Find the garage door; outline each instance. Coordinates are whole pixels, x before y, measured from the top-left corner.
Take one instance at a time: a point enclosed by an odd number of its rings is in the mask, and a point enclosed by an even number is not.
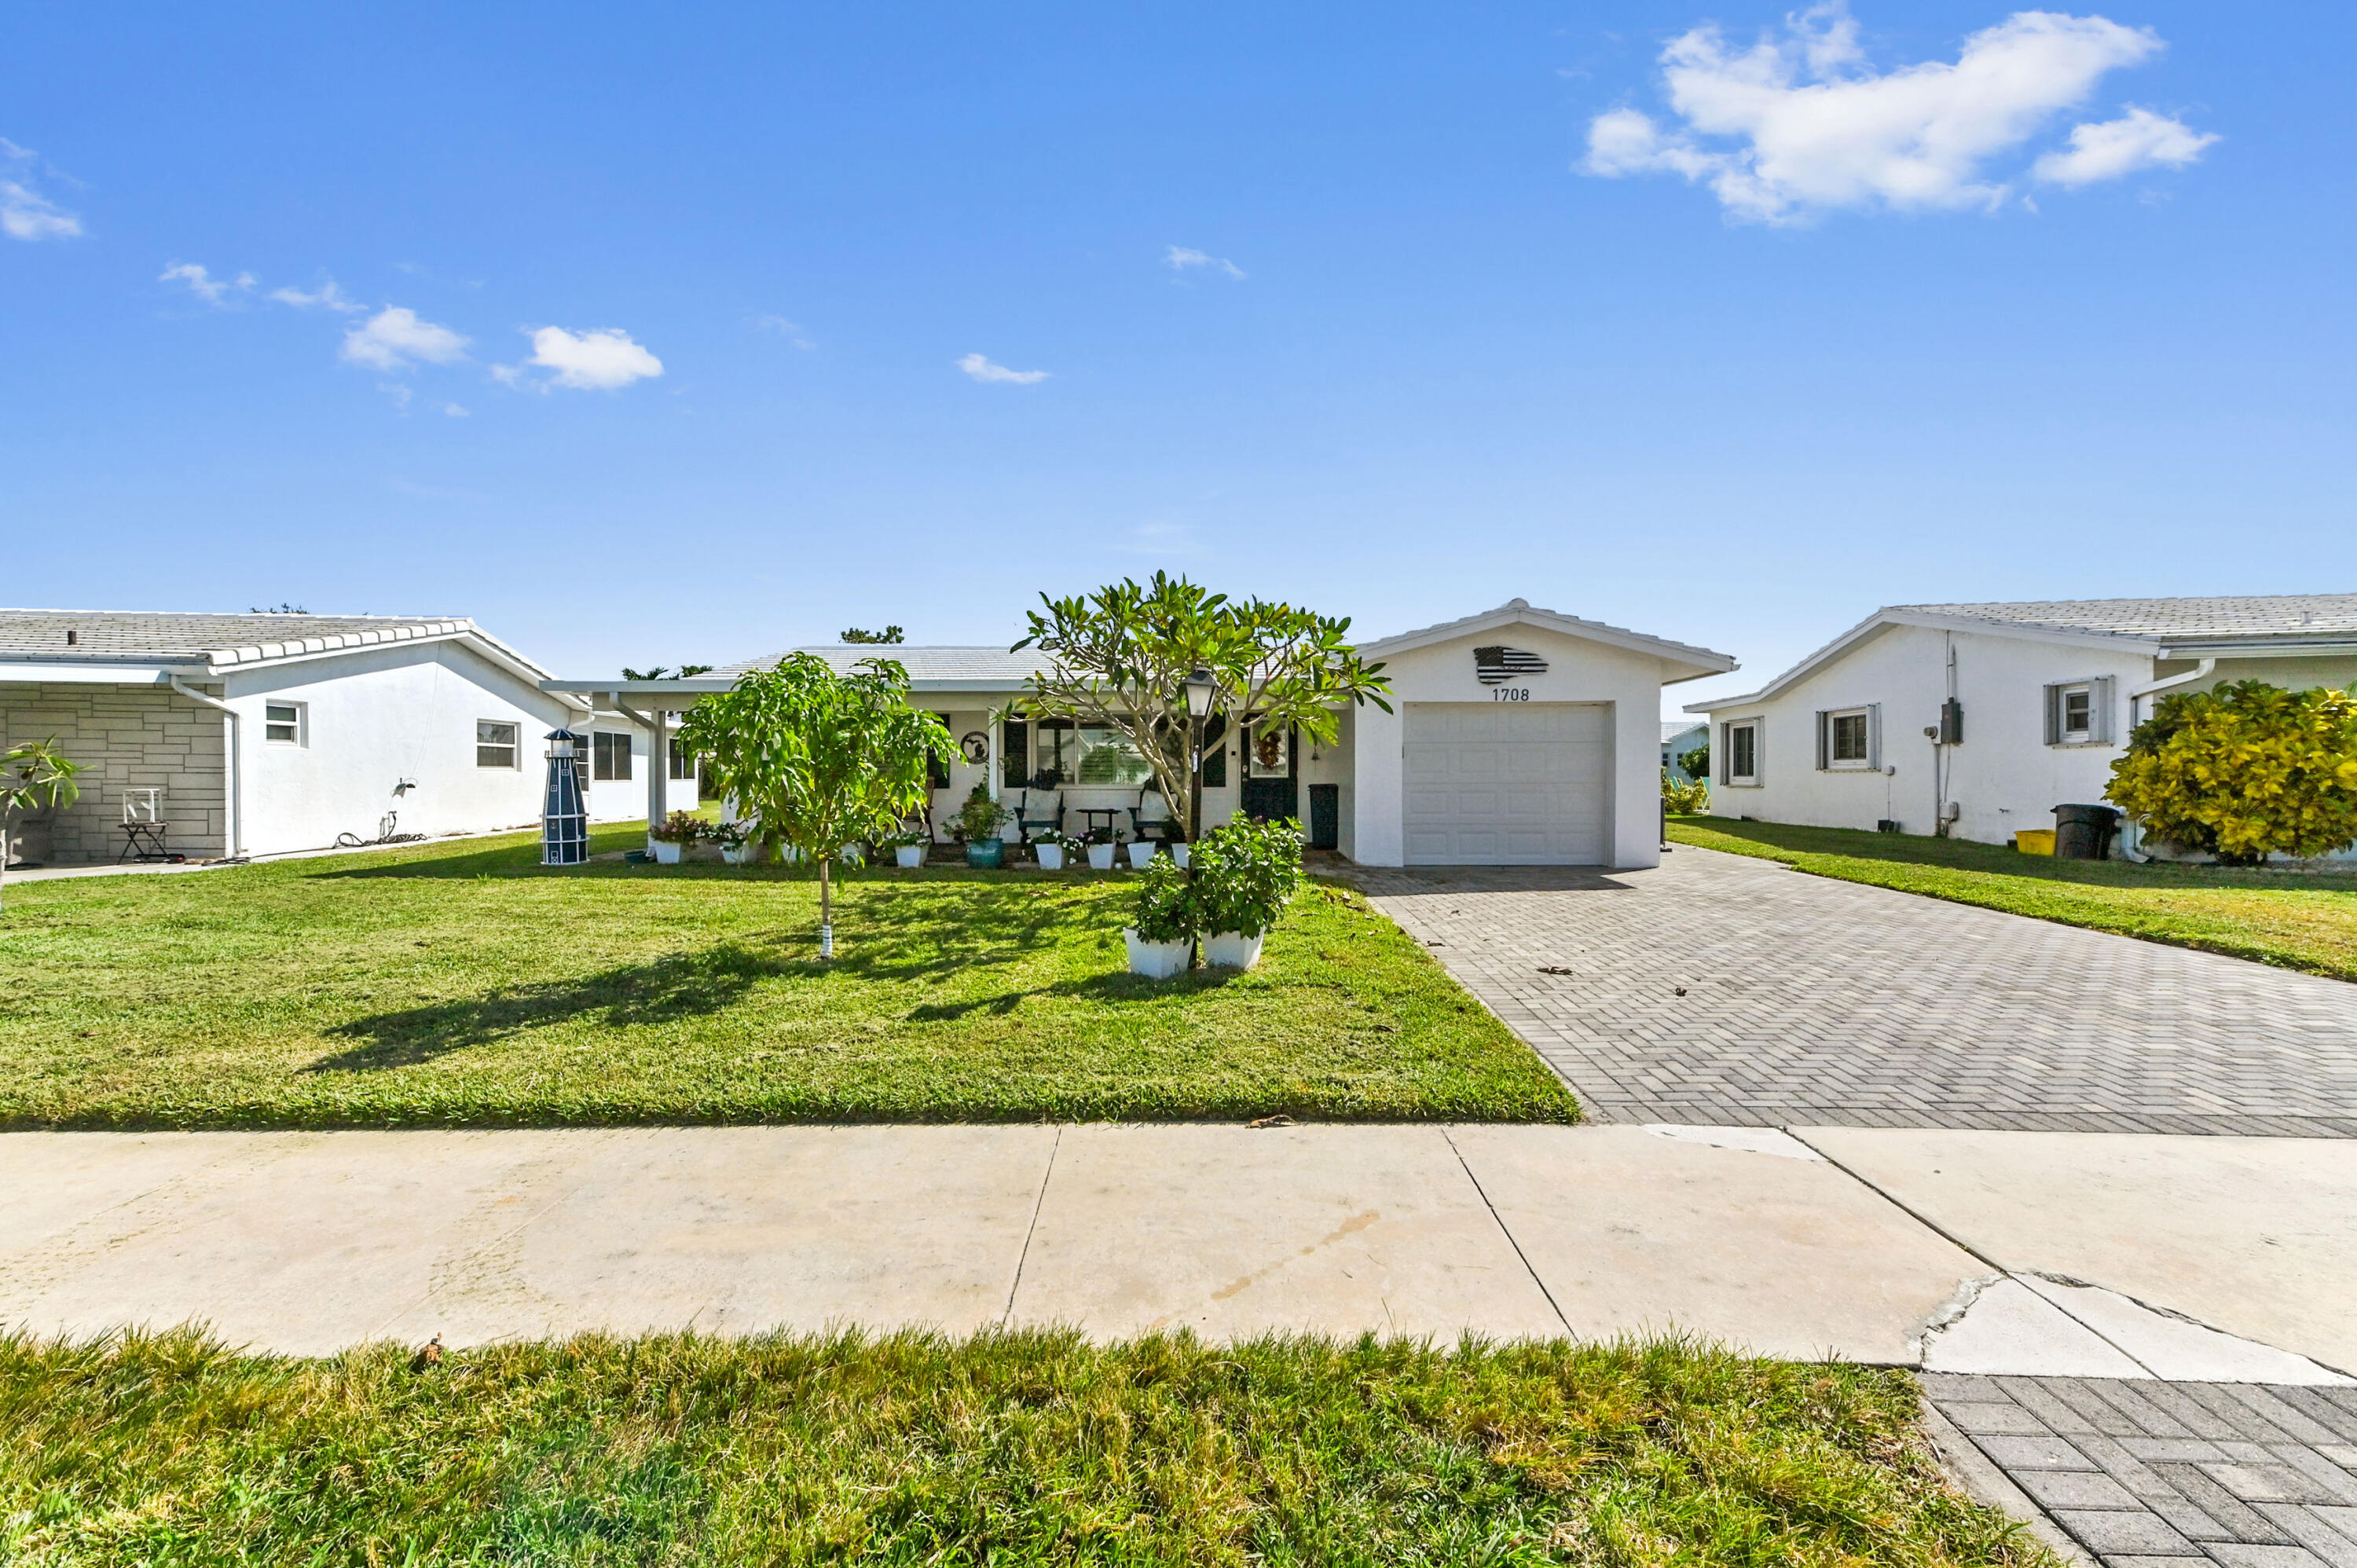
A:
[[[1409,865],[1598,865],[1607,862],[1606,827],[1610,746],[1608,710],[1601,704],[1412,703],[1405,706],[1405,855]]]

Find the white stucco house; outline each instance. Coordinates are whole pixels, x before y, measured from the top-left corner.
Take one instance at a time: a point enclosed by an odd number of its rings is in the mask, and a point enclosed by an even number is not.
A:
[[[1215,732],[1205,750],[1205,820],[1215,824],[1237,811],[1301,820],[1310,843],[1368,865],[1594,865],[1633,868],[1658,865],[1658,717],[1663,685],[1734,670],[1728,656],[1536,607],[1519,598],[1482,614],[1361,645],[1391,680],[1392,714],[1368,704],[1342,709],[1337,740],[1320,744],[1291,730],[1246,735]],[[1017,716],[1038,655],[1002,648],[831,645],[805,650],[842,667],[875,655],[897,659],[909,671],[912,701],[942,714],[963,749],[936,777],[935,821],[943,822],[980,781],[1020,817],[1071,832],[1109,828],[1122,837],[1164,812],[1158,799],[1146,800],[1146,767],[1113,732]],[[676,714],[781,653],[679,681],[548,680],[547,692],[646,723],[664,746]]]
[[[327,848],[342,833],[373,840],[394,816],[398,832],[438,835],[535,825],[544,781],[544,736],[555,726],[594,727],[586,703],[542,687],[549,672],[465,618],[252,615],[0,609],[0,743],[54,739],[81,768],[80,798],[70,808],[16,820],[15,858],[48,864],[111,863],[131,847],[124,827],[126,801],[144,813],[146,791],[155,790],[164,847],[192,861]],[[638,785],[593,790],[603,816],[636,816],[645,800]],[[635,731],[634,750],[621,765],[644,779],[647,736]],[[605,751],[608,773],[618,765],[611,739]],[[693,767],[683,800],[694,800]]]
[[[1929,833],[1944,820],[1953,837],[2002,844],[2018,830],[2052,827],[2054,805],[2100,802],[2127,736],[2163,694],[2255,678],[2293,689],[2357,682],[2357,595],[2288,596],[1897,606],[1881,609],[1755,692],[1688,705],[1711,722],[1712,814],[1787,823]]]

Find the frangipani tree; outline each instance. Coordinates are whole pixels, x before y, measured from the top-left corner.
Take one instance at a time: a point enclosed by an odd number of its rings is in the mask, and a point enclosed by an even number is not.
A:
[[[791,843],[818,867],[821,888],[821,957],[833,957],[831,874],[835,856],[845,845],[893,832],[928,801],[928,756],[951,750],[955,744],[937,716],[909,705],[905,666],[889,659],[863,660],[844,673],[811,653],[793,653],[770,669],[748,671],[728,692],[704,698],[682,721],[678,736],[683,746],[703,756],[718,789],[736,799],[740,811],[757,818],[764,842]]]
[[[17,811],[63,808],[78,799],[79,787],[74,779],[81,766],[62,755],[54,736],[44,741],[19,743],[0,756],[0,886],[4,886],[11,843],[10,821]]]
[[[1200,837],[1186,684],[1195,671],[1207,671],[1217,688],[1210,714],[1236,725],[1296,725],[1322,743],[1335,740],[1340,703],[1371,702],[1390,713],[1382,663],[1366,664],[1344,639],[1351,622],[1265,600],[1237,601],[1158,571],[1147,585],[1126,579],[1091,595],[1057,599],[1042,593],[1043,610],[1028,612],[1028,633],[1011,651],[1035,647],[1051,661],[1033,673],[1024,708],[1028,714],[1109,726],[1125,736],[1151,768],[1158,790],[1180,816],[1188,840]]]

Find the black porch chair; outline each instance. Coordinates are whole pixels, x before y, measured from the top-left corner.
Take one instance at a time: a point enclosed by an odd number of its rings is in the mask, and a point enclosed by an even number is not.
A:
[[[1060,789],[1026,789],[1019,792],[1021,798],[1016,807],[1014,816],[1020,845],[1029,846],[1034,832],[1043,833],[1060,831],[1063,811]]]
[[[1166,846],[1180,841],[1180,825],[1170,812],[1168,801],[1157,788],[1149,786],[1139,790],[1137,802],[1127,810],[1133,823],[1133,835],[1135,839]],[[1152,815],[1147,815],[1147,803],[1150,799],[1160,809]]]

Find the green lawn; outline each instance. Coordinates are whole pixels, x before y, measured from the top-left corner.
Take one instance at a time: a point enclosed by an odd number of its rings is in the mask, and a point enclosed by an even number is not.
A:
[[[533,842],[519,836],[189,874],[66,879],[11,886],[0,926],[0,1127],[287,1127],[673,1123],[774,1121],[1221,1118],[1575,1120],[1576,1104],[1543,1064],[1391,922],[1347,889],[1312,885],[1275,931],[1258,971],[1155,983],[1128,976],[1122,941],[1126,877],[1069,874],[870,871],[838,885],[836,962],[815,960],[816,886],[806,875],[714,865],[539,868]],[[597,849],[642,843],[642,827],[598,829]]]
[[[2347,875],[2054,859],[1963,841],[1695,817],[1670,820],[1672,842],[1783,861],[1813,873],[2236,956],[2357,982],[2357,869]]]
[[[322,1362],[242,1357],[188,1333],[74,1347],[0,1338],[0,1560],[35,1563],[866,1563],[1448,1564],[2036,1565],[2055,1568],[2042,1546],[1943,1485],[1921,1442],[1912,1380],[1893,1370],[1747,1360],[1678,1345],[1458,1347],[1284,1338],[1210,1348],[1181,1336],[1095,1348],[1071,1334],[718,1340],[682,1337],[498,1346],[414,1372],[403,1350],[380,1345]]]

